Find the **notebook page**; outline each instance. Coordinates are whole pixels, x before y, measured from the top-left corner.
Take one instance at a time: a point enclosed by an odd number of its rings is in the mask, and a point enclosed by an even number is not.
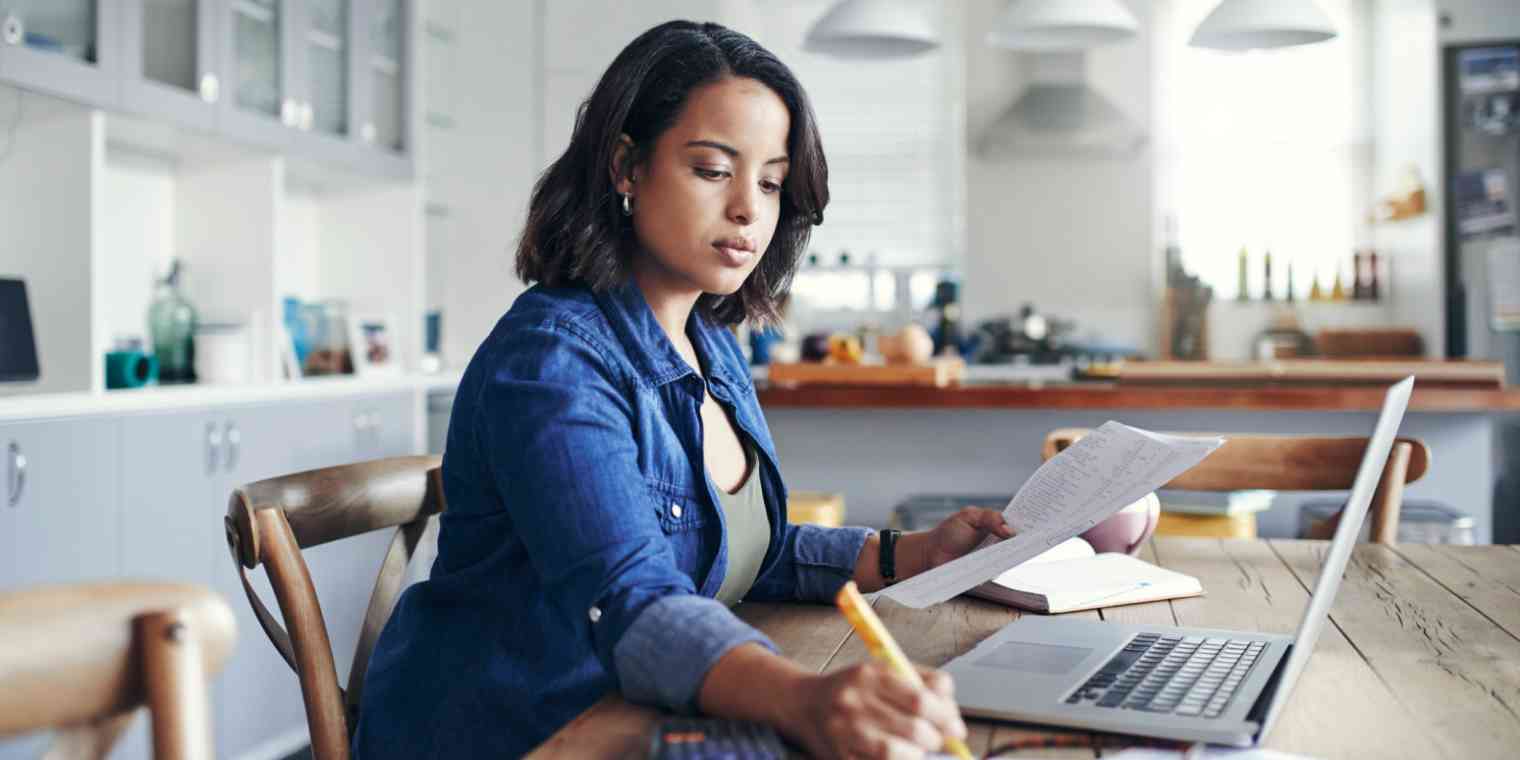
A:
[[[1043,464],[1019,490],[1002,513],[1017,534],[1012,538],[993,544],[882,590],[881,594],[909,607],[922,608],[948,600],[1084,531],[1186,471],[1224,443],[1222,438],[1196,438],[1158,434],[1109,421]]]

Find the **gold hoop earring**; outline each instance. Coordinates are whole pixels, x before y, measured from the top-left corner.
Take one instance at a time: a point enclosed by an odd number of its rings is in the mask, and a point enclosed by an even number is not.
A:
[[[631,216],[632,212],[631,201],[632,197],[631,193],[624,193],[622,196],[622,211],[625,216]]]

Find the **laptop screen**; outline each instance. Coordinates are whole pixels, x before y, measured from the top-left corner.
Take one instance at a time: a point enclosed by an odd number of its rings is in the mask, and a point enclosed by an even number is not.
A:
[[[25,284],[23,280],[0,278],[0,382],[15,381],[36,381],[39,376],[39,368]]]
[[[1411,376],[1392,386],[1386,394],[1383,406],[1359,467],[1342,516],[1331,543],[1310,600],[1295,637],[1294,643],[1263,722],[1260,736],[1265,735],[1277,718],[1297,678],[1307,663],[1323,627],[1353,549],[1360,535],[1363,522],[1411,396],[1414,380]]]

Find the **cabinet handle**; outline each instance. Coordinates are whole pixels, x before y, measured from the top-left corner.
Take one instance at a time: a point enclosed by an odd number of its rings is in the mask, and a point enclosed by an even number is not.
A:
[[[208,103],[216,103],[219,98],[219,79],[214,73],[208,73],[202,76],[200,84],[199,93],[202,100]]]
[[[20,45],[23,41],[25,28],[22,20],[18,15],[10,14],[4,18],[3,25],[3,30],[0,30],[0,36],[3,36],[4,42],[13,46]]]
[[[207,422],[206,427],[206,468],[207,474],[215,474],[219,466],[221,450],[223,439],[222,432],[215,422]]]
[[[231,471],[236,467],[239,460],[241,438],[240,429],[229,419],[224,425],[225,450],[224,467],[227,471]]]
[[[26,482],[26,473],[27,461],[18,444],[13,441],[9,444],[10,464],[10,481],[8,506],[13,507],[18,505],[23,494]]]

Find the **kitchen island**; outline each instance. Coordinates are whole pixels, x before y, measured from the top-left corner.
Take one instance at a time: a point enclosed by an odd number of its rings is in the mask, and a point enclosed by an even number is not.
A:
[[[1302,386],[1139,386],[1106,382],[1076,383],[972,383],[944,388],[837,386],[772,387],[756,384],[791,489],[838,491],[845,495],[847,523],[886,526],[892,507],[910,493],[1013,493],[1038,466],[1044,434],[1059,427],[1095,427],[1110,419],[1153,430],[1282,434],[1369,435],[1384,393],[1381,387],[1326,385]],[[1520,390],[1417,387],[1400,433],[1423,440],[1433,452],[1429,473],[1406,490],[1406,500],[1434,500],[1472,516],[1475,540],[1488,544],[1496,534],[1511,541],[1520,529],[1520,504],[1494,502],[1495,482],[1501,469],[1494,440],[1496,417],[1520,414]],[[1296,536],[1298,504],[1328,495],[1283,493],[1271,510],[1257,516],[1263,537]]]

